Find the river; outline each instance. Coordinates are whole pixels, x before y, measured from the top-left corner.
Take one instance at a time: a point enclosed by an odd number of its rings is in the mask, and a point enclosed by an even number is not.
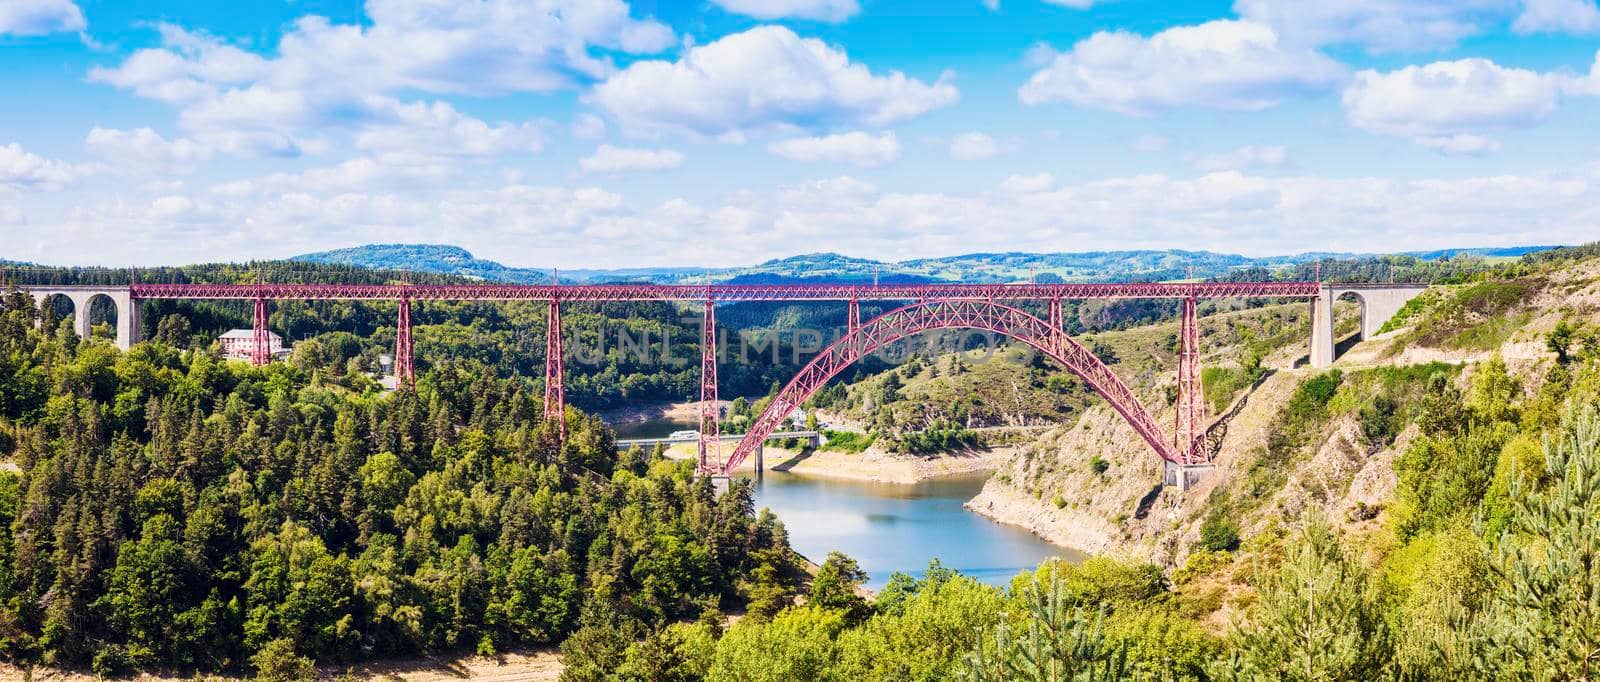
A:
[[[935,479],[912,485],[871,483],[769,471],[756,488],[756,507],[770,507],[787,528],[793,548],[819,564],[831,550],[842,551],[856,560],[869,575],[867,587],[876,590],[886,584],[891,573],[898,571],[921,577],[931,559],[939,558],[943,565],[990,584],[1005,585],[1020,571],[1030,569],[1052,556],[1078,562],[1083,554],[1051,544],[1022,529],[992,521],[964,508],[963,504],[978,494],[989,474]],[[617,438],[663,438],[675,430],[696,429],[694,420],[654,419],[614,425]]]
[[[979,492],[988,474],[936,479],[912,485],[857,482],[769,471],[756,488],[756,506],[771,508],[788,530],[791,545],[799,552],[819,564],[834,549],[853,557],[870,576],[866,587],[877,590],[887,583],[892,571],[922,576],[930,559],[938,558],[945,567],[994,585],[1007,585],[1013,576],[1054,556],[1078,562],[1082,554],[1050,544],[1023,529],[991,521],[961,506]]]

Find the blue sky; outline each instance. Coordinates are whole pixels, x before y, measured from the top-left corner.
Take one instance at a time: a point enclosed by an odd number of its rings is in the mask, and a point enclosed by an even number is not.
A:
[[[1182,3],[1127,0],[332,0],[131,3],[94,0],[0,0],[0,231],[0,258],[62,264],[132,265],[276,257],[371,242],[449,242],[512,265],[551,267],[734,265],[817,250],[890,260],[996,250],[1065,251],[1118,248],[1208,249],[1260,255],[1315,250],[1372,251],[1600,240],[1600,9],[1595,0],[1244,0]]]

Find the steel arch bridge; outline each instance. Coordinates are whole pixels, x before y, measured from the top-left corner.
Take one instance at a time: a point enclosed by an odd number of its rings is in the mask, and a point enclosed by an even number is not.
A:
[[[778,392],[740,441],[726,463],[715,463],[702,459],[699,466],[703,473],[727,475],[755,451],[789,414],[846,367],[888,345],[917,333],[944,329],[972,329],[1000,334],[1027,344],[1057,361],[1105,398],[1163,460],[1182,466],[1205,464],[1206,458],[1193,435],[1185,442],[1169,443],[1161,427],[1128,387],[1096,355],[1071,338],[1060,327],[1011,306],[986,301],[952,300],[916,303],[892,310],[855,328],[826,348]]]
[[[140,283],[133,272],[130,286],[76,286],[24,285],[37,298],[101,293],[136,303],[148,299],[246,300],[253,306],[254,363],[268,364],[269,306],[272,301],[385,301],[396,303],[395,375],[404,388],[415,386],[411,311],[413,304],[431,301],[527,301],[547,304],[544,417],[565,440],[564,350],[560,307],[565,303],[615,301],[668,301],[703,303],[702,351],[698,471],[705,475],[725,475],[750,455],[778,422],[848,364],[888,343],[925,330],[969,328],[1007,335],[1048,354],[1103,395],[1167,464],[1168,480],[1186,487],[1189,469],[1209,462],[1200,423],[1204,413],[1199,391],[1197,300],[1208,298],[1267,298],[1312,300],[1314,349],[1332,335],[1330,289],[1317,281],[1025,284],[716,284],[694,285],[624,284],[567,285],[467,284],[454,285],[265,283],[261,284]],[[721,458],[717,388],[718,333],[715,317],[716,304],[736,301],[836,301],[848,303],[848,333],[811,362],[780,394],[724,463]],[[1171,440],[1135,396],[1103,363],[1062,331],[1062,299],[1135,299],[1180,300],[1180,344],[1177,372],[1178,395]],[[126,348],[138,339],[137,305],[130,305],[130,315],[118,315],[118,345]],[[915,302],[861,324],[859,301]],[[1048,321],[1012,306],[1023,300],[1048,303]],[[1312,352],[1313,365],[1333,358]]]

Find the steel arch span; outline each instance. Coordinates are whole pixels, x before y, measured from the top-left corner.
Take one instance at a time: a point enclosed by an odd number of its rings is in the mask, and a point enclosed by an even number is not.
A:
[[[806,401],[830,379],[860,359],[893,342],[921,332],[944,329],[975,329],[1001,334],[1028,344],[1051,357],[1085,382],[1110,403],[1162,459],[1181,465],[1204,463],[1206,457],[1196,448],[1179,449],[1167,442],[1165,433],[1129,388],[1101,360],[1060,329],[1020,309],[992,302],[975,300],[944,300],[918,303],[898,308],[860,325],[823,350],[778,393],[739,442],[731,457],[719,466],[710,462],[701,462],[703,473],[728,474],[750,456],[793,410]]]

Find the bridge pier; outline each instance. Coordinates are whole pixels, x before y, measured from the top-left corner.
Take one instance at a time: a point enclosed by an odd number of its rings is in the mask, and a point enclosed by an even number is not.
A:
[[[566,429],[564,407],[564,352],[562,326],[559,301],[551,299],[548,303],[547,314],[545,388],[544,403],[544,418],[547,423],[553,422],[557,428],[559,441],[564,443],[566,436]]]
[[[758,481],[764,479],[764,444],[757,445],[753,454],[753,464],[755,477]]]
[[[1164,485],[1177,487],[1181,492],[1189,490],[1207,475],[1215,468],[1213,464],[1179,464],[1169,461],[1164,461],[1163,469],[1164,479]]]
[[[720,427],[721,411],[718,394],[715,305],[709,298],[705,302],[703,311],[701,393],[699,421],[699,435],[697,453],[697,468],[702,471],[712,471],[712,457],[717,460],[714,465],[718,471],[722,469],[720,445]]]

